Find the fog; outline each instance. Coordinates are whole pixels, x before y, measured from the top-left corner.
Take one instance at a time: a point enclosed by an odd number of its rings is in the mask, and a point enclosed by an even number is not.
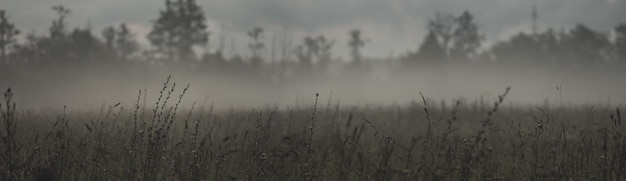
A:
[[[170,89],[172,83],[177,83],[170,102],[178,102],[178,97],[187,84],[190,85],[181,103],[183,107],[190,107],[194,102],[199,106],[207,107],[213,104],[217,109],[277,107],[282,109],[297,106],[311,107],[314,103],[315,93],[319,93],[319,103],[346,106],[363,106],[408,105],[414,102],[421,102],[420,92],[438,105],[442,100],[451,105],[453,100],[460,100],[466,104],[471,104],[482,99],[488,103],[497,98],[509,85],[512,89],[506,100],[504,105],[519,106],[544,106],[547,102],[552,106],[592,105],[621,104],[626,103],[626,84],[622,81],[623,77],[594,75],[582,73],[564,73],[540,71],[530,72],[491,68],[460,66],[450,66],[437,69],[417,69],[409,71],[399,70],[395,72],[389,68],[374,68],[366,72],[339,73],[334,75],[315,74],[293,80],[279,82],[263,79],[217,73],[192,73],[182,70],[152,71],[139,72],[123,75],[117,72],[91,68],[77,69],[63,73],[40,74],[29,72],[20,72],[11,80],[3,80],[0,87],[11,87],[19,106],[25,108],[52,108],[59,109],[66,105],[71,109],[96,109],[121,103],[124,107],[131,108],[136,102],[140,89],[143,94],[140,101],[142,105],[147,92],[147,102],[149,106],[155,103],[168,75],[172,77],[166,92]]]
[[[45,3],[22,1],[2,2],[0,8],[0,89],[11,88],[15,93],[15,100],[21,107],[38,109],[47,108],[97,109],[119,103],[130,108],[138,101],[149,106],[157,101],[167,77],[171,77],[164,94],[176,83],[170,102],[176,102],[183,89],[190,85],[182,100],[182,106],[214,106],[219,109],[273,107],[288,108],[314,105],[316,99],[323,105],[361,106],[409,105],[421,101],[420,93],[433,103],[460,101],[464,104],[489,104],[509,86],[513,89],[504,102],[511,106],[541,106],[620,105],[626,102],[626,22],[622,22],[626,3],[618,0],[592,2],[583,0],[546,2],[485,0],[467,1],[392,1],[385,3],[370,0],[356,1],[322,1],[318,3],[275,0],[260,1],[204,2],[188,0],[164,1],[160,3],[133,1],[119,11],[103,11],[119,6],[117,1],[85,1],[58,0]],[[31,6],[37,13],[25,13]]]

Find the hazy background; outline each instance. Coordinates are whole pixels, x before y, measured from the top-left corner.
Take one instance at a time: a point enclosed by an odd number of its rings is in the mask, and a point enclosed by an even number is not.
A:
[[[372,42],[362,50],[365,55],[383,58],[393,55],[399,55],[416,49],[427,32],[428,20],[433,18],[436,12],[458,14],[466,10],[472,12],[481,31],[485,35],[487,46],[495,41],[504,39],[520,31],[530,32],[532,6],[536,4],[539,17],[537,22],[541,30],[551,27],[557,29],[571,28],[578,23],[582,23],[606,33],[615,25],[623,22],[626,15],[626,1],[622,0],[389,0],[385,1],[375,0],[318,0],[314,1],[294,0],[201,0],[197,2],[204,10],[209,29],[212,33],[212,48],[216,48],[221,36],[225,36],[228,44],[226,55],[248,53],[246,32],[257,26],[265,27],[267,40],[284,30],[292,31],[294,40],[299,40],[306,36],[324,35],[337,40],[338,44],[334,49],[338,56],[348,58],[348,49],[345,45],[348,40],[348,32],[352,29],[361,29],[366,37]],[[25,32],[33,31],[37,34],[47,34],[51,19],[56,14],[49,8],[56,5],[63,5],[72,10],[67,20],[70,27],[84,27],[91,25],[93,32],[100,32],[104,27],[125,22],[133,32],[137,33],[137,38],[142,45],[147,46],[151,45],[146,38],[152,27],[152,22],[157,19],[159,10],[163,9],[163,1],[156,0],[45,0],[1,0],[0,8],[5,9],[16,25]]]
[[[8,18],[21,32],[14,37],[16,41],[8,49],[8,55],[0,66],[0,88],[12,87],[20,104],[25,107],[61,107],[92,108],[119,103],[129,106],[135,103],[139,90],[148,89],[148,104],[153,104],[167,76],[172,75],[172,82],[177,82],[174,102],[187,83],[191,84],[182,104],[189,107],[193,101],[203,105],[214,104],[220,108],[243,107],[311,105],[317,92],[321,103],[326,104],[330,98],[333,104],[339,102],[343,105],[406,105],[420,100],[419,91],[436,102],[460,99],[465,103],[490,102],[511,85],[512,89],[506,105],[598,105],[626,103],[626,56],[623,42],[626,34],[617,27],[626,23],[626,0],[329,0],[310,1],[290,0],[231,0],[197,1],[202,10],[208,38],[204,44],[191,44],[192,52],[184,58],[171,58],[147,38],[165,5],[164,1],[144,0],[123,1],[119,0],[0,0],[0,9],[5,10]],[[473,25],[478,31],[467,30],[454,41],[460,42],[459,48],[475,42],[479,44],[463,55],[452,55],[456,45],[436,45],[450,52],[428,49],[427,36],[437,13],[458,18],[465,12],[471,13]],[[124,22],[138,48],[126,57],[119,54],[125,49],[115,41],[108,45],[103,31],[112,26],[117,33]],[[331,42],[327,58],[320,53],[304,58],[309,50],[302,39],[320,36]],[[50,8],[61,4],[71,12],[62,18]],[[363,46],[349,46],[354,39],[349,33],[358,29]],[[256,27],[263,29],[257,43],[249,33]],[[51,29],[61,18],[64,25],[55,36]],[[536,31],[532,31],[532,6],[536,6]],[[252,45],[264,45],[256,53]],[[442,43],[442,37],[438,34],[435,41]],[[302,43],[303,52],[296,51]],[[353,52],[354,48],[358,49],[358,57]]]

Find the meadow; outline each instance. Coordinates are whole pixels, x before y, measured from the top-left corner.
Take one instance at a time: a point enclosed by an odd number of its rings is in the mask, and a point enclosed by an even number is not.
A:
[[[457,100],[448,103],[419,95],[419,99],[408,105],[380,105],[345,106],[334,100],[314,94],[315,101],[310,104],[282,108],[267,106],[254,109],[217,110],[211,105],[194,104],[183,107],[181,102],[189,88],[173,83],[168,77],[157,97],[148,97],[145,92],[140,91],[133,106],[114,104],[104,106],[98,111],[74,111],[47,109],[21,109],[12,98],[17,92],[6,90],[0,107],[2,116],[0,131],[0,180],[620,180],[626,178],[626,139],[620,108],[611,106],[503,106],[511,88],[502,89],[498,96],[475,105]]]

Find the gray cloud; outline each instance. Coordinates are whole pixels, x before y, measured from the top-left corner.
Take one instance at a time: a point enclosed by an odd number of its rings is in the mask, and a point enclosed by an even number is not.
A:
[[[346,50],[345,43],[348,31],[353,28],[362,28],[365,35],[373,41],[365,50],[369,56],[387,56],[390,51],[398,53],[416,49],[426,30],[426,22],[437,12],[459,14],[466,9],[474,14],[482,32],[490,42],[505,37],[517,31],[529,29],[531,6],[537,4],[540,16],[539,22],[542,27],[568,28],[582,22],[604,32],[619,23],[626,23],[626,0],[384,0],[214,0],[210,1],[198,1],[203,7],[211,24],[210,30],[219,33],[221,25],[228,27],[228,36],[238,42],[239,52],[244,52],[245,31],[255,26],[261,26],[271,31],[289,27],[296,34],[295,41],[299,42],[300,36],[324,34],[339,41],[335,50],[340,55],[345,55]],[[91,23],[94,30],[98,35],[101,28],[109,25],[126,22],[145,29],[150,27],[150,22],[156,18],[164,3],[159,0],[37,0],[1,0],[0,8],[6,9],[19,28],[27,31],[34,30],[39,34],[46,33],[54,14],[50,7],[54,5],[62,4],[74,11],[69,19],[71,26],[86,26],[87,22]]]

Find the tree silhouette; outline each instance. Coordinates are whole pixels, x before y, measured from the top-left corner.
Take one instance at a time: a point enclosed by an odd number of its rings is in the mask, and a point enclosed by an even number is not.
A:
[[[99,61],[103,62],[109,59],[110,52],[107,47],[111,47],[111,41],[116,35],[109,33],[111,30],[106,30],[102,33],[105,38],[105,42],[93,35],[89,25],[85,28],[76,28],[71,31],[66,30],[68,29],[65,21],[71,10],[59,5],[51,7],[57,13],[57,18],[52,21],[52,25],[49,29],[49,36],[43,36],[39,37],[32,34],[28,35],[25,43],[17,47],[17,54],[15,57],[24,62],[33,63],[40,63],[45,66],[58,65],[63,65],[79,63],[92,63],[95,61]]]
[[[582,24],[578,24],[575,28],[571,29],[567,35],[564,38],[562,48],[563,46],[566,50],[564,59],[574,61],[570,62],[576,66],[595,65],[604,63],[609,52],[610,42],[605,34],[600,33]]]
[[[9,21],[5,10],[0,10],[0,63],[3,63],[8,64],[9,62],[7,55],[11,49],[14,49],[16,45],[16,37],[21,32],[17,29],[13,23]]]
[[[102,61],[106,60],[106,51],[104,51],[101,41],[95,37],[89,29],[83,29],[75,28],[69,36],[68,51],[68,61],[81,61],[83,62],[100,60]]]
[[[317,55],[319,64],[322,68],[326,68],[330,63],[332,56],[331,50],[335,42],[334,40],[329,40],[323,36],[320,35],[316,40],[319,50]]]
[[[494,58],[500,62],[514,63],[515,65],[536,66],[541,66],[558,63],[561,58],[561,36],[563,35],[557,33],[551,29],[546,30],[548,31],[529,34],[521,32],[513,36],[508,40],[496,43],[489,51],[494,57]]]
[[[102,33],[105,40],[105,46],[108,53],[112,55],[114,59],[122,61],[126,61],[130,59],[133,54],[139,50],[139,45],[135,39],[135,35],[130,31],[125,23],[121,23],[116,30],[116,28],[112,26],[105,28]]]
[[[445,59],[449,58],[451,43],[454,37],[454,33],[456,26],[456,24],[454,16],[450,14],[446,15],[440,13],[436,13],[435,18],[429,21],[429,29],[435,37],[444,50]]]
[[[458,17],[448,14],[436,13],[434,18],[429,21],[428,34],[425,36],[424,41],[420,46],[416,54],[409,54],[408,60],[421,61],[429,64],[438,63],[440,64],[453,58],[456,59],[466,60],[476,57],[477,49],[480,47],[483,37],[478,34],[478,26],[473,22],[474,18],[468,11],[466,11]]]
[[[541,44],[535,36],[524,33],[520,33],[515,35],[508,40],[496,43],[490,50],[497,60],[501,61],[505,61],[518,63],[523,64],[527,64],[537,63],[534,61],[540,59],[539,54],[541,50]]]
[[[15,53],[14,53],[16,62],[30,64],[31,66],[37,63],[40,63],[41,58],[43,55],[42,51],[40,49],[40,38],[36,36],[32,33],[29,33],[26,37],[26,42],[22,44],[16,45]]]
[[[165,58],[172,60],[176,59],[181,60],[189,60],[195,57],[193,47],[197,45],[203,45],[207,43],[209,34],[206,30],[207,28],[206,22],[202,8],[196,4],[195,0],[177,0],[173,2],[169,0],[165,0],[165,10],[160,11],[160,16],[154,23],[152,31],[149,33],[148,38],[152,44],[156,47],[159,53],[164,54]]]
[[[541,33],[535,35],[536,44],[531,46],[537,46],[534,48],[540,48],[538,56],[534,62],[541,61],[550,65],[558,65],[559,62],[563,53],[562,46],[561,48],[563,33],[555,31],[550,28],[545,31]]]
[[[71,11],[62,5],[52,6],[52,10],[57,14],[57,19],[54,19],[50,28],[49,29],[49,37],[43,37],[37,40],[38,49],[43,56],[47,60],[41,60],[47,63],[53,63],[64,62],[69,61],[70,54],[71,41],[68,36],[67,27],[65,20]]]
[[[361,31],[357,29],[350,31],[350,40],[347,45],[351,48],[351,55],[353,60],[353,64],[358,66],[360,65],[362,60],[362,56],[360,50],[366,43],[366,42],[361,36]]]
[[[125,23],[119,24],[119,28],[116,34],[116,38],[115,42],[119,55],[119,59],[123,61],[126,61],[130,59],[132,55],[139,51],[139,45],[136,40],[135,38],[135,34],[130,31]]]
[[[52,8],[57,14],[59,19],[53,20],[52,25],[49,30],[50,32],[50,37],[52,40],[56,40],[60,41],[66,38],[66,27],[65,18],[70,14],[70,10],[61,5],[56,5],[58,6],[53,6]]]
[[[477,25],[473,21],[473,17],[467,10],[461,15],[456,20],[457,27],[454,31],[454,39],[453,46],[451,49],[451,53],[453,57],[457,59],[466,60],[472,58],[476,55],[476,50],[480,47],[483,37],[478,34],[478,29]]]
[[[255,28],[248,32],[248,36],[250,37],[251,41],[249,45],[249,47],[252,53],[251,61],[251,65],[252,64],[256,66],[262,63],[261,52],[264,48],[265,46],[261,39],[263,38],[262,33],[263,33],[263,29],[259,27],[255,27]]]
[[[311,50],[310,50],[306,44],[305,42],[303,45],[298,45],[294,51],[299,62],[299,63],[305,67],[310,67],[312,63],[312,58],[313,58]],[[306,37],[304,41],[305,41],[310,37]]]
[[[102,37],[104,38],[104,42],[106,50],[107,52],[108,50],[109,54],[115,56],[117,53],[115,46],[116,35],[116,31],[115,27],[111,26],[109,26],[104,29],[102,33]],[[118,57],[113,57],[116,58]]]
[[[426,36],[424,41],[421,45],[418,51],[417,55],[418,56],[412,59],[414,59],[421,60],[429,64],[437,63],[438,62],[440,63],[444,59],[446,55],[445,48],[440,44],[434,31],[430,30],[428,34]]]
[[[328,65],[332,57],[332,55],[330,51],[335,41],[326,39],[325,37],[320,35],[316,38],[310,37],[308,36],[304,38],[302,44],[297,47],[295,51],[297,57],[300,62],[300,64],[309,69],[313,64],[316,59],[320,67],[324,67]]]
[[[508,61],[519,65],[523,64],[531,66],[556,65],[564,65],[578,67],[592,65],[600,65],[607,62],[612,56],[613,49],[607,35],[598,32],[584,25],[580,24],[574,28],[563,32],[556,32],[551,29],[541,33],[530,34],[522,33],[512,36],[509,40],[496,43],[489,51],[500,62]]]
[[[43,36],[39,37],[32,34],[28,35],[24,44],[17,46],[16,50],[16,58],[25,63],[40,63],[45,66],[56,65],[67,65],[67,63],[72,63],[87,62],[107,59],[106,44],[93,35],[89,27],[83,29],[77,28],[71,31],[67,31],[67,26],[65,20],[71,11],[63,6],[60,5],[51,7],[57,13],[57,18],[52,21],[52,25],[49,29],[49,36]]]
[[[313,38],[308,36],[303,39],[302,45],[299,45],[296,50],[296,56],[297,56],[300,63],[302,65],[307,68],[309,68],[312,66],[314,57],[319,53],[320,48],[315,38]]]

